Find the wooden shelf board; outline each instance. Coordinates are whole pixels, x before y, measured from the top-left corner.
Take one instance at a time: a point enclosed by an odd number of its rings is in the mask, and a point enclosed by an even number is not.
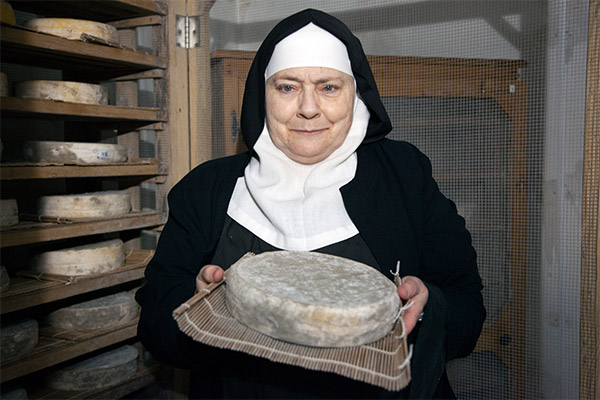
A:
[[[129,74],[145,70],[158,68],[163,69],[167,67],[167,59],[131,49],[73,40],[16,27],[2,26],[0,29],[0,36],[3,62],[32,65],[37,66],[43,65],[48,68],[84,72],[88,74],[88,79],[98,81],[107,79],[114,76]]]
[[[39,276],[38,279],[26,277],[11,278],[11,287],[0,296],[0,313],[4,314],[51,302],[58,300],[127,282],[143,278],[144,271],[154,252],[150,250],[131,249],[126,252],[126,262],[124,266],[114,271],[96,275],[75,277]]]
[[[154,108],[139,108],[73,103],[69,103],[49,100],[33,99],[27,99],[12,97],[2,97],[0,100],[0,110],[6,115],[32,117],[58,117],[66,120],[117,121],[138,121],[146,124],[152,122],[167,121],[166,111]]]
[[[60,363],[90,352],[118,343],[136,336],[138,318],[116,327],[93,331],[83,332],[78,336],[69,331],[69,338],[65,333],[61,336],[50,335],[41,328],[38,345],[31,353],[23,357],[3,363],[0,368],[1,382],[6,382]]]
[[[111,0],[113,1],[99,0],[76,1],[70,0],[55,0],[51,1],[43,0],[11,1],[12,8],[49,17],[54,17],[88,19],[103,22],[152,15],[167,15],[168,8],[166,0]]]
[[[138,369],[135,375],[125,382],[108,388],[80,391],[62,391],[41,386],[27,392],[30,399],[40,400],[47,399],[118,399],[143,388],[159,380],[165,373],[166,368],[157,363],[148,366],[138,361]]]
[[[157,161],[154,159],[146,159],[142,160],[135,160],[129,163],[85,165],[62,165],[43,163],[24,163],[0,164],[0,179],[5,180],[32,179],[69,178],[90,177],[131,176],[146,176],[161,175]]]
[[[21,222],[17,225],[2,228],[0,231],[0,247],[8,247],[83,236],[156,226],[161,224],[159,214],[155,212],[136,212],[109,219],[95,220],[90,220],[67,223],[29,222]]]

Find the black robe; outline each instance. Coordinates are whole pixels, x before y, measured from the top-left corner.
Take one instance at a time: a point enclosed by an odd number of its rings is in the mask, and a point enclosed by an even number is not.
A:
[[[453,203],[442,195],[432,177],[429,160],[411,144],[384,139],[391,125],[378,93],[368,62],[360,44],[345,25],[330,15],[313,10],[305,10],[284,20],[272,30],[258,51],[247,78],[241,121],[243,136],[250,151],[236,156],[210,161],[194,169],[173,188],[169,195],[169,217],[160,238],[156,253],[146,270],[146,283],[135,295],[142,308],[137,336],[158,360],[180,367],[203,371],[201,379],[195,374],[192,384],[209,386],[217,392],[194,392],[212,396],[229,395],[238,397],[267,396],[293,392],[295,397],[310,397],[311,392],[320,397],[365,397],[405,397],[424,398],[436,395],[451,396],[451,391],[436,392],[447,360],[468,355],[474,348],[486,316],[481,293],[482,287],[470,236]],[[420,277],[429,289],[429,298],[418,334],[412,334],[410,339],[415,341],[412,363],[412,382],[409,391],[398,393],[357,389],[348,383],[329,393],[326,374],[319,375],[323,385],[289,387],[279,364],[224,351],[217,351],[194,342],[178,330],[171,312],[194,294],[196,276],[201,267],[212,262],[225,222],[227,208],[235,185],[253,154],[252,149],[264,125],[264,71],[276,42],[312,21],[338,37],[347,47],[357,88],[371,115],[365,140],[357,150],[358,164],[355,178],[341,189],[346,210],[378,265],[390,278],[397,261],[401,262],[400,274]],[[246,390],[249,378],[254,393],[240,393],[234,389]]]

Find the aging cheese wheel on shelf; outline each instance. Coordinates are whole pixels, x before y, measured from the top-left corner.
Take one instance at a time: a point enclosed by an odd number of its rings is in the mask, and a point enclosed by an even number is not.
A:
[[[122,267],[125,263],[125,253],[123,241],[119,239],[113,239],[106,241],[92,244],[45,252],[34,257],[30,260],[29,269],[38,273],[44,273],[57,275],[74,276],[97,274],[107,272]]]
[[[133,346],[125,345],[118,348],[84,360],[50,373],[45,379],[46,384],[52,388],[60,390],[68,390],[72,391],[105,388],[125,382],[136,373],[138,352]]]
[[[82,34],[87,34],[110,42],[117,43],[119,42],[118,32],[116,28],[110,25],[93,21],[64,18],[36,18],[27,21],[24,25],[25,26],[38,31],[62,37],[73,40],[81,40]]]
[[[0,397],[1,400],[28,400],[28,395],[26,390],[22,387],[12,384],[3,384],[2,391]]]
[[[3,323],[0,329],[0,358],[2,361],[23,356],[31,352],[38,345],[39,335],[38,324],[35,319],[25,318],[12,323]]]
[[[2,199],[0,202],[0,226],[10,226],[18,224],[19,220],[18,215],[18,205],[16,199]]]
[[[108,163],[123,162],[127,161],[127,147],[120,144],[90,143],[76,142],[40,141],[26,141],[23,145],[23,154],[26,160],[36,162],[49,162],[79,164],[89,164]]]
[[[0,0],[0,22],[12,25],[15,25],[16,23],[14,12],[11,5],[6,1],[4,0]]]
[[[41,99],[77,103],[100,105],[108,105],[108,89],[100,85],[86,83],[67,81],[39,80],[26,81],[16,82],[14,85],[15,97],[26,98]]]
[[[0,96],[5,97],[9,96],[8,78],[6,74],[2,72],[0,72]]]
[[[46,316],[46,322],[50,325],[59,329],[72,330],[89,330],[104,329],[113,326],[119,325],[131,320],[137,316],[138,310],[138,306],[134,298],[134,294],[130,292],[121,292],[62,308],[52,312]]]
[[[92,192],[80,194],[44,196],[40,197],[37,202],[37,211],[38,215],[43,216],[69,218],[101,218],[112,217],[125,214],[131,210],[130,197],[128,192],[124,191],[103,191],[101,192]]]
[[[4,292],[9,289],[10,285],[10,278],[7,270],[5,266],[0,266],[0,292]]]
[[[226,304],[229,311],[237,320],[251,328],[275,338],[298,344],[321,347],[341,347],[361,345],[380,339],[390,332],[398,316],[400,302],[396,286],[378,271],[367,265],[339,257],[311,252],[289,251],[278,251],[243,257],[229,269],[226,280]]]

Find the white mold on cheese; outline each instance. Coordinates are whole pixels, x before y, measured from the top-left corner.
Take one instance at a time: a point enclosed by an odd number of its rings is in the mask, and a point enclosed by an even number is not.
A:
[[[31,259],[29,263],[29,269],[37,273],[43,273],[68,276],[78,276],[105,273],[121,267],[125,264],[125,254],[124,243],[119,239],[113,239],[107,241],[40,253]]]
[[[48,314],[45,319],[48,324],[59,329],[72,330],[90,330],[103,329],[122,324],[131,320],[137,316],[138,312],[138,306],[134,298],[134,294],[130,292],[122,292],[80,303],[67,307],[61,308]]]
[[[391,331],[397,319],[400,303],[395,284],[371,266],[339,257],[311,252],[291,251],[278,251],[243,257],[229,269],[226,280],[226,304],[229,311],[237,320],[251,328],[275,338],[298,344],[321,347],[337,347],[356,346],[378,340]]]
[[[125,345],[118,348],[84,360],[55,371],[47,375],[44,380],[49,387],[59,390],[65,390],[72,391],[98,389],[112,386],[128,381],[137,371],[137,364],[138,352],[133,346]]]
[[[41,99],[74,103],[78,103],[100,105],[108,105],[108,89],[100,85],[86,83],[67,81],[41,80],[30,80],[28,81],[15,82],[14,86],[15,96],[22,98]]]
[[[127,146],[120,144],[90,143],[76,142],[43,141],[27,141],[23,143],[23,154],[26,160],[34,162],[41,162],[75,164],[98,164],[123,162],[127,161]]]
[[[119,43],[119,38],[117,29],[110,25],[93,21],[77,19],[63,18],[35,18],[25,22],[23,26],[42,32],[58,36],[72,40],[82,40],[82,34],[87,34],[114,43]]]
[[[5,360],[22,357],[28,354],[37,346],[39,338],[39,330],[37,321],[30,318],[25,318],[12,323],[4,324],[0,328],[0,359],[4,362]]]
[[[37,201],[37,213],[41,216],[69,218],[104,218],[117,216],[129,213],[131,209],[130,194],[126,191],[102,191],[68,195],[62,195],[42,196]]]
[[[16,199],[2,199],[0,202],[0,226],[10,226],[18,224],[19,220],[18,213],[18,205]]]

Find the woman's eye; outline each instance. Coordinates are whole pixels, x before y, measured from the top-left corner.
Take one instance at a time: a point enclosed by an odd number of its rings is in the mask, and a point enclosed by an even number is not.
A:
[[[283,92],[288,93],[293,91],[293,87],[289,85],[281,85],[279,89],[279,90]]]
[[[325,85],[323,88],[324,91],[327,92],[333,92],[338,88],[334,85]]]

